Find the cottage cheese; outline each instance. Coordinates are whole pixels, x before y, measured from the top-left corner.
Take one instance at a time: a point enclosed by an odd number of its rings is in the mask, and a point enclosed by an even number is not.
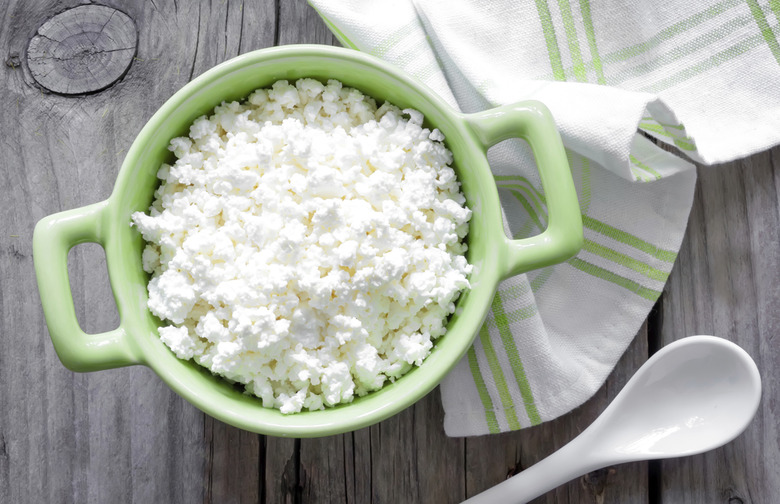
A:
[[[228,380],[241,383],[266,406],[290,413],[348,402],[395,380],[426,358],[435,339],[445,334],[445,325],[471,269],[463,254],[471,211],[466,207],[441,132],[422,128],[423,116],[415,110],[401,110],[387,103],[378,108],[372,99],[331,79],[327,84],[303,78],[293,85],[283,80],[251,94],[246,102],[224,103],[192,124],[188,137],[174,138],[169,145],[178,160],[159,169],[160,186],[148,214],[137,212],[131,218],[148,243],[143,253],[143,267],[150,275],[148,308],[171,325],[159,328],[160,339],[181,359],[191,359]]]

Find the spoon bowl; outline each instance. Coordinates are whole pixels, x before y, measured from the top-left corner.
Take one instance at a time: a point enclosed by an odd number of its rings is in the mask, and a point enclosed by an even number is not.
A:
[[[692,336],[673,343],[656,353],[636,374],[594,424],[591,428],[599,431],[601,449],[606,455],[613,454],[622,461],[641,460],[693,455],[714,449],[734,439],[746,428],[758,408],[761,392],[761,381],[755,363],[743,349],[726,340],[709,336]]]
[[[745,430],[758,409],[761,393],[760,375],[752,358],[736,344],[714,336],[691,336],[672,343],[657,352],[641,367],[594,423],[568,444],[542,461],[500,484],[465,501],[469,504],[500,502],[524,503],[576,477],[602,467],[632,461],[679,457],[703,453],[728,443]]]

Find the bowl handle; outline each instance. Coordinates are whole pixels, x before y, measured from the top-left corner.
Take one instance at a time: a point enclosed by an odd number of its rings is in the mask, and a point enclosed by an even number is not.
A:
[[[102,370],[136,364],[138,360],[123,327],[99,334],[86,334],[80,327],[76,317],[67,268],[67,256],[70,249],[79,243],[92,242],[104,245],[102,229],[103,213],[107,209],[108,200],[95,204],[47,216],[36,224],[33,239],[33,256],[39,292],[46,321],[54,347],[62,363],[71,370],[82,372]]]
[[[524,101],[464,116],[486,149],[506,139],[518,137],[527,141],[531,148],[537,164],[546,198],[548,215],[548,225],[545,231],[538,235],[516,240],[505,238],[506,251],[503,278],[565,261],[573,256],[581,249],[583,242],[582,220],[576,192],[563,144],[553,119],[547,107],[538,101]]]

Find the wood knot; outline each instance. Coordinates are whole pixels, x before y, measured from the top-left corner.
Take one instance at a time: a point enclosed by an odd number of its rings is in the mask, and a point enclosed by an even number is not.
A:
[[[21,65],[21,61],[19,56],[18,53],[11,53],[5,62],[7,66],[15,70],[15,69],[20,67]]]
[[[610,477],[614,475],[617,471],[614,467],[608,467],[593,471],[581,477],[580,481],[582,488],[586,490],[590,495],[594,496],[597,502],[603,502],[606,488],[608,485]]]
[[[32,76],[41,86],[55,93],[73,95],[95,92],[107,88],[122,77],[128,70],[136,53],[137,33],[135,24],[129,16],[113,8],[99,5],[85,5],[70,9],[55,16],[44,23],[30,41],[27,51],[27,62]]]

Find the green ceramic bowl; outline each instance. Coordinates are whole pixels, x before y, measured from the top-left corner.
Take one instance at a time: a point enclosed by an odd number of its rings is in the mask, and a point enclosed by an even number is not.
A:
[[[408,407],[432,390],[465,354],[485,317],[498,283],[509,276],[569,259],[582,245],[582,226],[576,194],[561,140],[548,110],[539,102],[524,102],[469,115],[453,110],[424,85],[385,62],[357,51],[323,46],[300,45],[266,49],[242,55],[213,68],[182,88],[157,111],[137,136],[124,161],[109,200],[46,217],[37,224],[34,235],[34,262],[43,309],[53,344],[63,364],[72,370],[86,372],[137,364],[150,366],[174,391],[211,416],[242,429],[276,436],[313,437],[346,432],[376,423]],[[171,138],[187,134],[190,123],[225,100],[237,100],[280,79],[294,80],[303,77],[336,79],[381,101],[388,100],[402,108],[411,107],[423,112],[429,126],[441,129],[454,156],[454,166],[473,214],[468,235],[468,260],[474,267],[470,277],[471,289],[461,295],[445,336],[439,339],[425,362],[394,383],[353,402],[326,410],[287,415],[262,407],[260,402],[190,361],[179,360],[160,340],[156,331],[160,322],[146,309],[148,275],[142,270],[141,255],[144,243],[139,233],[129,225],[131,212],[148,210],[158,181],[155,175],[161,163],[171,160],[167,146]],[[510,137],[521,137],[529,143],[537,160],[547,201],[549,226],[542,234],[520,240],[509,240],[504,233],[498,195],[485,155],[488,147]],[[68,249],[82,242],[98,242],[105,250],[109,276],[121,322],[117,329],[101,334],[84,334],[77,322],[67,274]]]

